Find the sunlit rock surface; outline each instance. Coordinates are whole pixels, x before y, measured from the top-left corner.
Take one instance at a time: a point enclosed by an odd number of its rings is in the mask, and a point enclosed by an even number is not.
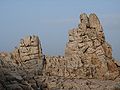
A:
[[[79,23],[77,28],[74,28],[68,31],[68,41],[66,45],[65,51],[65,55],[63,56],[49,56],[43,55],[42,49],[41,42],[38,36],[32,35],[34,36],[28,36],[21,39],[19,44],[11,53],[1,52],[0,55],[0,90],[120,90],[120,62],[115,60],[112,56],[112,49],[110,45],[105,39],[105,38],[102,26],[98,18],[95,13],[88,15],[84,13],[80,15],[80,23]]]

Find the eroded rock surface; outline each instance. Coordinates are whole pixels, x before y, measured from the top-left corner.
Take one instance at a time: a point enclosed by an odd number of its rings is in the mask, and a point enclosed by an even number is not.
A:
[[[28,36],[20,40],[20,43],[18,48],[16,47],[12,54],[13,54],[13,59],[17,60],[18,62],[22,61],[21,62],[29,61],[35,59],[41,59],[42,55],[42,51],[41,44],[39,40],[38,36],[33,36],[35,35],[31,36]]]
[[[34,36],[28,36],[20,40],[20,42],[19,47],[14,48],[16,49],[12,52],[12,57],[15,61],[16,65],[17,64],[26,70],[26,73],[31,74],[38,74],[42,66],[42,49],[40,41],[38,37],[39,36],[32,35]]]
[[[81,14],[80,17],[80,23],[77,28],[75,28],[69,31],[69,40],[66,46],[65,51],[65,56],[63,57],[56,57],[46,58],[46,71],[48,71],[47,74],[49,71],[49,75],[54,75],[72,78],[88,78],[105,79],[112,79],[114,80],[119,75],[119,71],[117,66],[114,62],[112,55],[112,49],[110,45],[105,41],[105,38],[104,33],[102,27],[98,18],[95,14],[91,14],[88,16],[85,14]]]
[[[110,45],[106,42],[102,26],[98,18],[95,14],[90,14],[88,17],[88,15],[84,13],[80,15],[80,23],[77,28],[75,28],[69,31],[68,41],[65,50],[65,55],[63,56],[48,56],[44,55],[43,56],[41,43],[38,37],[39,36],[32,35],[34,36],[28,36],[20,40],[20,42],[19,46],[14,49],[12,53],[6,53],[4,52],[0,53],[0,90],[120,90],[120,62],[115,60],[112,56],[112,49]]]
[[[75,61],[80,61],[76,64],[80,64],[75,68],[79,68],[79,73],[81,74],[77,74],[77,75],[89,78],[107,79],[112,79],[116,78],[119,74],[119,73],[118,69],[116,65],[113,61],[112,53],[112,49],[110,45],[105,41],[105,38],[102,26],[98,18],[95,14],[90,14],[88,17],[85,13],[80,15],[80,23],[78,28],[73,29],[69,31],[69,42],[67,44],[65,51],[65,58],[66,56],[69,60],[73,59]],[[72,68],[73,71],[78,69]]]

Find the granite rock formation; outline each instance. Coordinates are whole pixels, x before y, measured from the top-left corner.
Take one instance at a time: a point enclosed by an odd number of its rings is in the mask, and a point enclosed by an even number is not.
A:
[[[80,23],[77,28],[75,28],[69,31],[69,40],[66,46],[65,51],[65,56],[63,57],[54,57],[46,58],[46,73],[50,75],[60,76],[72,78],[88,78],[105,79],[113,79],[113,80],[119,75],[119,71],[117,66],[114,62],[114,60],[112,56],[112,49],[110,45],[105,41],[105,37],[103,31],[103,29],[98,18],[95,14],[90,14],[88,17],[85,13],[80,15]]]
[[[65,58],[66,56],[69,60],[74,61],[78,64],[78,66],[74,68],[73,66],[72,70],[75,71],[73,70],[78,70],[77,72],[79,72],[79,76],[82,76],[86,78],[86,77],[90,78],[107,79],[112,79],[116,78],[119,74],[118,68],[114,62],[112,55],[112,49],[110,45],[105,41],[105,37],[103,31],[103,29],[98,18],[95,14],[90,14],[88,17],[85,13],[80,15],[80,22],[81,22],[78,26],[78,28],[73,29],[69,31],[69,42],[67,44],[65,51]],[[79,68],[79,71],[78,69],[75,68]]]
[[[22,63],[23,62],[35,59],[41,59],[42,54],[42,50],[39,38],[37,37],[39,36],[33,36],[35,35],[31,36],[28,36],[23,39],[20,40],[20,43],[18,49],[16,46],[16,48],[13,52],[13,59],[17,60],[18,62],[20,58]]]
[[[39,84],[36,80],[35,75],[33,76],[30,75],[32,74],[27,74],[25,70],[24,69],[24,68],[17,66],[9,56],[7,56],[7,60],[5,59],[1,59],[0,57],[0,90],[47,90],[46,87],[46,85],[40,81],[39,80]]]
[[[43,65],[42,62],[42,57],[43,57],[41,45],[40,41],[38,36],[32,35],[34,36],[28,36],[20,40],[20,42],[19,47],[16,47],[14,51],[12,53],[12,58],[17,65],[22,67],[23,68],[25,69],[28,74],[37,74],[41,73],[42,70],[41,70],[43,66],[41,65]]]
[[[120,62],[116,61],[112,56],[112,49],[110,45],[106,42],[102,26],[98,18],[95,14],[90,14],[88,17],[88,15],[84,13],[80,15],[80,23],[77,28],[75,28],[69,31],[68,41],[66,45],[65,51],[65,55],[63,56],[48,56],[44,55],[43,56],[41,43],[38,37],[39,36],[32,35],[34,36],[28,36],[20,40],[20,42],[19,46],[14,49],[12,53],[6,53],[4,52],[0,53],[0,90],[120,90]]]

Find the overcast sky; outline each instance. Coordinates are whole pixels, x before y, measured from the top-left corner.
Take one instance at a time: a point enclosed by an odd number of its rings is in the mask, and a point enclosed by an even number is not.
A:
[[[51,55],[63,55],[64,53],[64,49],[67,42],[68,36],[68,30],[69,30],[78,26],[79,21],[79,17],[81,13],[85,13],[89,14],[92,13],[96,13],[100,20],[103,26],[106,39],[112,46],[113,50],[113,55],[115,58],[120,60],[120,0],[0,0],[0,52],[3,51],[12,51],[16,45],[17,47],[20,39],[25,36],[34,34],[39,36],[42,43],[42,46],[44,54]]]

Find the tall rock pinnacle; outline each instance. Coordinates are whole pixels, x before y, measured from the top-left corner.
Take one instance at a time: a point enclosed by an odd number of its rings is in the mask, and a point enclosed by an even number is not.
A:
[[[112,49],[110,45],[105,41],[105,37],[103,31],[103,29],[97,16],[95,15],[97,14],[91,14],[88,16],[84,13],[80,15],[80,22],[81,22],[78,26],[78,28],[73,29],[69,31],[69,40],[66,47],[65,52],[65,57],[67,57],[69,59],[74,59],[74,61],[78,60],[81,66],[78,67],[80,71],[80,75],[83,75],[85,77],[98,78],[102,79],[104,78],[108,79],[112,79],[119,75],[119,73],[117,69],[117,66],[114,64],[112,54]]]

